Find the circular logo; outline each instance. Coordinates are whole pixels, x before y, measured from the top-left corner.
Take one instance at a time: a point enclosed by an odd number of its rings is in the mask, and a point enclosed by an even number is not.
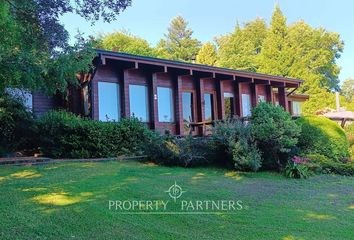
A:
[[[186,191],[183,191],[181,187],[175,182],[166,192],[170,194],[169,195],[175,202],[176,200],[177,199],[182,196],[182,194]]]

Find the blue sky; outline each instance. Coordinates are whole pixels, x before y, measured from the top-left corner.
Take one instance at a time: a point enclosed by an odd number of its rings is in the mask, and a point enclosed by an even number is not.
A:
[[[338,62],[342,69],[340,76],[340,80],[342,81],[350,77],[354,78],[354,34],[353,30],[354,20],[354,1],[348,0],[249,0],[218,0],[218,1],[206,0],[132,0],[132,6],[128,8],[118,17],[117,21],[109,23],[98,22],[93,26],[78,16],[69,14],[62,17],[62,21],[72,37],[76,34],[78,29],[86,35],[94,35],[98,33],[105,33],[124,29],[149,41],[152,45],[156,44],[166,31],[171,19],[178,15],[182,16],[189,22],[189,26],[194,30],[194,36],[203,42],[212,40],[213,38],[233,31],[236,22],[243,23],[259,17],[265,19],[268,23],[274,9],[275,4],[278,3],[281,9],[287,18],[288,24],[296,21],[302,19],[313,27],[323,27],[330,31],[338,32],[345,44],[344,51]]]

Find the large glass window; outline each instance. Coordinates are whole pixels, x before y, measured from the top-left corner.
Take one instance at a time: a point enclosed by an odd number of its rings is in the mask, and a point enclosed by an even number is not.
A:
[[[204,107],[205,121],[209,121],[213,120],[214,116],[213,109],[213,95],[209,93],[205,93],[204,96]]]
[[[251,115],[251,98],[249,94],[242,94],[242,109],[243,117],[247,117]]]
[[[174,114],[173,95],[172,90],[171,88],[161,87],[157,87],[158,103],[158,116],[159,122],[174,122]]]
[[[183,117],[183,121],[186,122],[193,122],[193,94],[190,92],[183,92],[182,95],[182,99]]]
[[[138,119],[143,122],[149,122],[149,107],[148,94],[148,90],[147,86],[139,85],[129,85],[130,103],[130,114]]]
[[[228,118],[232,118],[234,114],[234,95],[231,93],[224,93],[224,105],[225,117]]]
[[[258,95],[258,103],[262,102],[266,102],[266,99],[264,95]]]
[[[302,113],[301,109],[302,103],[300,102],[293,101],[292,104],[292,111],[294,116],[298,116],[301,115],[301,111]]]
[[[98,81],[98,86],[99,116],[99,120],[102,121],[117,121],[120,119],[120,115],[119,86],[117,83],[99,82]]]

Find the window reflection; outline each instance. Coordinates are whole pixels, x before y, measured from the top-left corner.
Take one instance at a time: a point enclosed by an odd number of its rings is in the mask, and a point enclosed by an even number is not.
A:
[[[130,114],[138,119],[143,122],[149,122],[149,107],[148,94],[148,90],[147,86],[139,85],[129,85],[130,103]]]
[[[225,117],[228,118],[232,118],[234,115],[234,95],[231,93],[224,93],[224,103]]]
[[[213,111],[213,95],[209,93],[205,93],[204,96],[204,109],[205,121],[209,121],[213,120],[214,116]]]
[[[170,88],[163,87],[159,87],[157,88],[158,100],[158,116],[159,122],[174,122],[174,115],[173,96],[172,89]]]
[[[102,82],[98,82],[98,89],[99,111],[99,120],[102,121],[118,121],[120,118],[120,110],[119,95],[120,97],[119,90],[119,85],[116,83]]]

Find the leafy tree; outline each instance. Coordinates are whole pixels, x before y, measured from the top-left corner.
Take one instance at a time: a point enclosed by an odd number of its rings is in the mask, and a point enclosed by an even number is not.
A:
[[[133,54],[148,56],[153,56],[154,54],[153,49],[152,49],[147,41],[139,37],[133,35],[129,33],[121,32],[116,32],[108,34],[99,37],[97,41],[96,47],[108,50],[123,52]]]
[[[264,21],[260,19],[247,23],[242,27],[236,26],[234,33],[223,36],[217,40],[219,48],[217,66],[239,69],[302,79],[306,80],[296,92],[310,94],[310,99],[304,106],[304,113],[314,113],[319,110],[335,104],[333,90],[339,90],[339,81],[338,77],[340,69],[336,62],[343,50],[343,43],[338,33],[326,31],[324,28],[313,28],[304,22],[300,21],[287,26],[285,17],[277,5],[273,14],[271,22],[268,28]],[[343,102],[347,109],[352,109],[351,103]]]
[[[188,27],[188,23],[185,19],[180,16],[178,16],[172,20],[168,29],[168,33],[165,35],[165,39],[161,39],[157,46],[155,50],[158,57],[167,58],[169,59],[190,62],[194,61],[199,50],[201,45],[200,41],[196,39],[192,38],[193,31]]]
[[[354,95],[354,79],[348,79],[344,81],[342,86],[341,91],[342,94],[348,102],[352,102]]]
[[[288,69],[288,76],[304,79],[305,83],[301,85],[300,92],[312,93],[313,91],[317,91],[316,88],[321,88],[329,90],[333,90],[338,89],[338,85],[339,81],[338,76],[340,69],[335,62],[339,57],[343,49],[343,45],[338,33],[329,32],[322,28],[314,29],[310,26],[302,21],[288,26],[288,31],[287,44],[285,53],[288,57],[286,58]]]
[[[130,5],[130,0],[117,0],[113,1],[91,0],[76,0],[72,1],[62,0],[30,0],[26,1],[18,0],[5,0],[0,2],[0,32],[6,34],[1,34],[0,49],[0,94],[7,87],[17,87],[30,90],[43,89],[49,93],[53,93],[57,91],[65,92],[67,84],[76,84],[76,74],[81,71],[88,71],[94,53],[87,48],[92,45],[79,36],[77,43],[73,46],[69,46],[68,41],[69,36],[63,25],[59,22],[59,17],[67,13],[75,13],[93,22],[100,19],[108,22],[115,19],[120,12]]]
[[[266,24],[264,20],[258,18],[255,20],[247,23],[241,28],[239,24],[237,24],[233,33],[231,34],[225,35],[217,39],[218,47],[219,45],[218,54],[218,58],[217,65],[223,67],[252,71],[252,72],[256,71],[258,67],[256,59],[260,52],[264,39],[266,35]]]
[[[208,65],[213,66],[215,66],[217,59],[217,54],[215,46],[212,43],[208,42],[204,44],[199,51],[197,56],[196,57],[196,63]]]

